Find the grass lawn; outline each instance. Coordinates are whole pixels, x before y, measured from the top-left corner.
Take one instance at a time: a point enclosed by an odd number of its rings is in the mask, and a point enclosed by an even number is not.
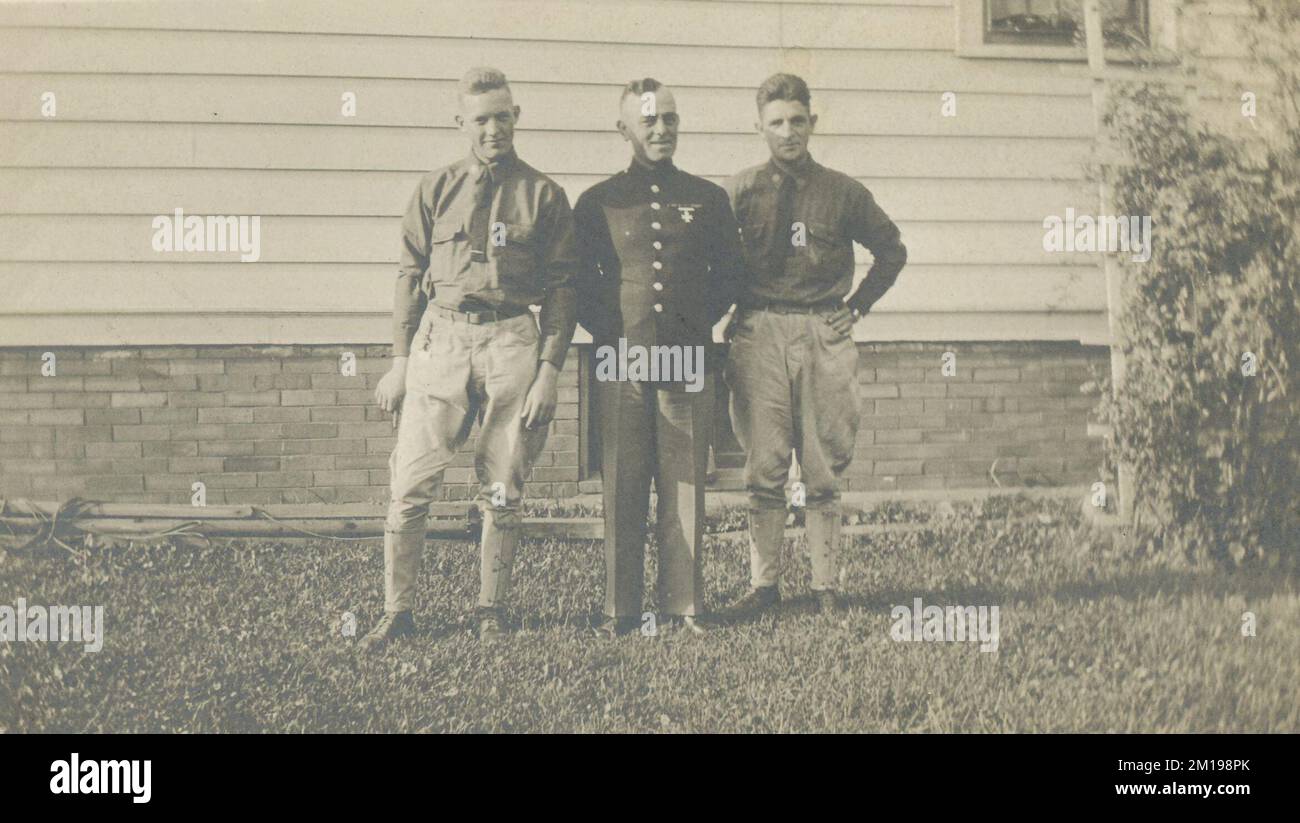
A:
[[[925,531],[849,537],[842,555],[848,611],[833,617],[813,613],[802,537],[787,537],[783,605],[775,614],[699,637],[679,631],[600,642],[588,630],[588,618],[600,608],[604,575],[601,545],[590,541],[529,540],[520,548],[513,602],[521,627],[497,647],[479,649],[470,615],[477,588],[477,549],[468,542],[428,542],[417,604],[418,633],[370,660],[358,657],[355,646],[381,610],[382,542],[216,540],[208,547],[140,546],[90,550],[81,561],[56,547],[33,557],[0,553],[0,603],[104,605],[104,650],[89,655],[76,643],[0,643],[0,731],[374,732],[383,731],[782,731],[1299,731],[1300,599],[1295,576],[1179,568],[1111,548],[1079,528],[1075,503],[995,498],[963,505]],[[1000,607],[1000,648],[987,654],[970,642],[895,642],[890,611],[918,597],[926,604]],[[739,537],[709,537],[704,572],[710,608],[742,595],[747,579],[746,543]],[[926,516],[895,504],[862,515],[873,522]],[[712,532],[743,525],[743,513],[730,510],[710,519]],[[1256,615],[1257,637],[1242,637],[1242,614]],[[356,636],[341,631],[345,611],[357,615]]]

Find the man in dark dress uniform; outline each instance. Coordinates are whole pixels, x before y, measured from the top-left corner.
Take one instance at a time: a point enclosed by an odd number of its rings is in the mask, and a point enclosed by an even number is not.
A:
[[[574,208],[581,264],[577,292],[577,318],[591,334],[598,358],[616,351],[661,348],[660,362],[703,358],[703,380],[666,368],[651,376],[597,369],[596,400],[600,429],[605,528],[606,585],[604,635],[611,636],[635,628],[643,611],[645,531],[652,477],[657,492],[658,598],[663,615],[699,633],[695,618],[703,610],[701,558],[709,420],[715,402],[712,328],[733,304],[744,276],[738,228],[724,189],[673,165],[679,122],[673,93],[651,78],[631,82],[622,92],[618,130],[634,151],[629,168],[584,192]]]

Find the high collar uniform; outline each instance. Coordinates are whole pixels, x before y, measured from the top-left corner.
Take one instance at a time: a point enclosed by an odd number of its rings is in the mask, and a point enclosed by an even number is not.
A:
[[[737,298],[744,284],[744,266],[738,226],[723,188],[678,169],[669,162],[651,168],[635,160],[628,169],[590,188],[579,199],[574,213],[581,263],[577,292],[577,317],[598,345],[615,345],[621,336],[630,345],[659,345],[704,346],[707,372],[712,352],[712,328]],[[662,380],[663,387],[681,388]]]
[[[703,531],[705,470],[714,402],[714,380],[711,374],[712,328],[738,296],[744,272],[738,226],[723,188],[665,164],[652,168],[635,161],[629,169],[592,187],[580,197],[574,211],[580,259],[577,293],[578,316],[598,347],[625,341],[627,346],[703,346],[705,374],[700,392],[687,391],[685,381],[597,380],[594,407],[599,429],[605,521],[605,614],[626,619],[642,614],[647,511],[652,478],[658,495],[656,526],[659,549],[658,607],[660,614],[695,615],[703,610],[703,579],[700,561]]]

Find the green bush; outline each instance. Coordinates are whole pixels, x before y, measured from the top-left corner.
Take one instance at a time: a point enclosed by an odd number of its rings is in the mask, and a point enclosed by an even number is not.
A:
[[[1132,466],[1139,531],[1148,546],[1198,559],[1211,558],[1239,563],[1260,557],[1294,562],[1297,527],[1297,468],[1300,462],[1293,367],[1300,363],[1300,244],[1297,240],[1300,162],[1296,72],[1300,64],[1300,3],[1254,0],[1250,29],[1252,85],[1208,87],[1196,54],[1183,56],[1187,77],[1196,79],[1200,100],[1187,101],[1180,86],[1155,81],[1113,84],[1103,122],[1103,137],[1121,160],[1098,169],[1111,189],[1117,215],[1150,215],[1154,250],[1148,263],[1136,263],[1123,256],[1123,302],[1117,337],[1127,362],[1126,381],[1116,396],[1105,392],[1101,413],[1114,429],[1112,458]],[[1257,94],[1258,120],[1247,139],[1201,119],[1205,111],[1231,106],[1247,89]]]

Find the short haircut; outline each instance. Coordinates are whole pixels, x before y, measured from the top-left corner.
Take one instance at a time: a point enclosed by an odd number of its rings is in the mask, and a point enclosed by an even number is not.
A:
[[[630,81],[624,88],[620,97],[620,107],[625,99],[630,96],[635,96],[639,98],[643,93],[656,91],[664,87],[661,83],[655,79],[650,77],[643,78]]]
[[[460,95],[476,95],[499,89],[510,90],[505,74],[497,69],[489,67],[475,67],[467,71],[460,81],[458,89]]]
[[[778,73],[767,78],[759,88],[756,95],[757,107],[760,113],[767,103],[774,100],[785,100],[803,103],[805,107],[810,109],[810,94],[809,87],[803,79],[796,75],[785,73]]]

